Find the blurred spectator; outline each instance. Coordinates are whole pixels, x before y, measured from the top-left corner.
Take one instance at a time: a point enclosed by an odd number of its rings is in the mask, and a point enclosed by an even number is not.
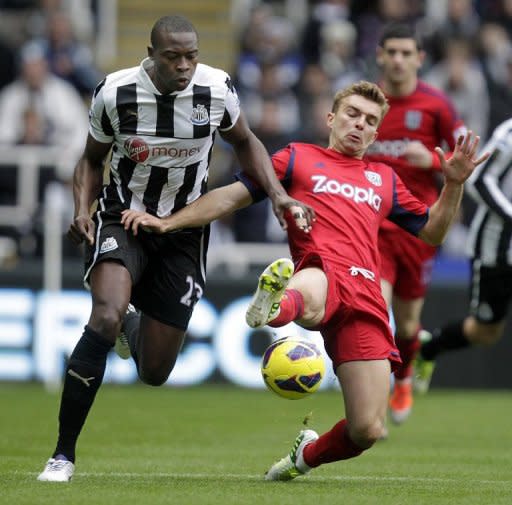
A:
[[[18,78],[0,91],[0,144],[9,145],[30,145],[53,146],[61,148],[59,164],[48,166],[43,159],[39,168],[39,204],[42,205],[46,186],[54,180],[66,184],[70,182],[74,167],[82,151],[88,128],[87,110],[80,96],[74,88],[65,81],[49,73],[46,61],[40,47],[30,44],[21,49],[21,72]],[[41,253],[42,237],[41,209],[37,209],[33,219],[26,227],[0,230],[2,234],[16,239],[22,257]],[[0,197],[3,203],[13,204],[18,190],[15,170],[0,170],[0,186],[2,190]],[[68,215],[62,217],[68,221],[73,217]],[[68,211],[72,208],[71,204],[66,207]]]
[[[452,101],[466,126],[481,136],[483,142],[485,140],[488,130],[489,104],[489,96],[486,82],[479,64],[473,56],[471,44],[464,38],[453,38],[445,41],[445,59],[436,64],[424,77],[425,81],[445,91]]]
[[[94,64],[92,51],[87,45],[79,41],[75,36],[69,15],[60,9],[48,14],[47,23],[47,35],[35,40],[31,43],[39,45],[48,62],[50,70],[56,75],[72,84],[82,96],[89,97],[103,76],[96,68]]]
[[[15,52],[9,43],[0,36],[0,67],[2,70],[0,73],[0,89],[14,80],[16,75],[15,58]]]
[[[313,3],[309,19],[304,26],[302,34],[301,47],[302,54],[307,64],[317,64],[320,58],[321,34],[322,29],[326,24],[338,21],[348,20],[350,13],[350,0],[318,0]]]
[[[483,25],[480,32],[481,62],[489,93],[490,101],[489,119],[488,130],[486,136],[489,137],[496,127],[511,116],[512,112],[512,43],[504,27],[499,24],[487,22]]]
[[[279,63],[269,63],[260,65],[260,77],[258,81],[259,86],[254,89],[242,89],[240,93],[240,99],[243,105],[245,113],[252,130],[262,142],[270,153],[275,152],[297,138],[301,127],[299,102],[296,95],[286,84],[286,80],[280,79],[280,72],[282,68]],[[268,200],[241,210],[233,216],[235,237],[237,241],[250,242],[284,241],[286,237],[281,231],[273,226],[274,219]]]
[[[365,66],[363,61],[355,55],[357,34],[355,27],[349,20],[338,20],[333,22],[325,23],[321,29],[321,40],[319,61],[321,66],[332,82],[334,90],[343,88],[363,78],[366,72]]]
[[[304,119],[302,122],[301,132],[298,139],[303,142],[312,143],[328,148],[330,129],[327,125],[327,115],[331,110],[333,93],[316,95],[304,112]]]
[[[447,40],[454,38],[470,40],[477,40],[480,24],[480,19],[473,5],[473,0],[448,0],[446,18],[438,25],[434,27],[431,33],[425,33],[425,44],[427,52],[430,56],[434,65],[444,57],[444,51]]]
[[[87,110],[81,98],[72,86],[61,79],[49,73],[46,61],[38,45],[29,44],[21,51],[21,74],[15,81],[1,90],[0,95],[0,144],[13,144],[26,143],[27,139],[37,139],[35,143],[61,147],[63,160],[62,172],[58,174],[64,181],[70,179],[76,162],[83,149],[84,141],[87,135]]]
[[[265,64],[260,67],[260,76],[258,88],[250,90],[241,90],[240,97],[250,126],[267,148],[271,151],[281,147],[293,139],[300,127],[300,120],[299,105],[296,94],[280,80],[279,75],[281,68],[278,64]]]
[[[263,66],[274,65],[274,77],[281,88],[293,88],[298,84],[303,67],[303,61],[301,55],[297,52],[295,30],[293,24],[284,18],[271,16],[260,26],[258,25],[259,30],[254,26],[250,33],[250,37],[245,37],[245,51],[240,54],[237,65],[236,83],[239,91],[258,89],[261,83]]]
[[[54,13],[60,11],[66,14],[70,20],[72,27],[72,31],[79,40],[90,43],[94,42],[95,19],[94,18],[94,2],[90,0],[37,0],[38,8],[31,10],[25,21],[28,38],[42,37],[46,36],[47,32],[48,18]]]
[[[364,11],[356,18],[355,22],[358,33],[357,55],[371,65],[375,59],[375,51],[379,41],[382,29],[386,25],[392,22],[414,23],[418,14],[417,2],[413,0],[377,0],[376,4]],[[378,70],[374,65],[369,77],[374,78],[378,75]]]

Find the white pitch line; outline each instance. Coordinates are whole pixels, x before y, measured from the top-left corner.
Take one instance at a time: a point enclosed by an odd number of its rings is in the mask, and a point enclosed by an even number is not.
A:
[[[77,472],[74,477],[91,477],[124,478],[146,478],[151,477],[156,478],[208,480],[225,480],[242,481],[246,480],[257,481],[264,481],[264,474],[236,474],[178,473],[146,472],[148,473],[130,472]],[[411,482],[434,483],[460,483],[467,487],[468,482],[462,479],[427,477],[397,476],[307,476],[306,479],[312,482],[346,482],[351,481],[362,482]],[[511,486],[512,490],[512,481],[508,480],[471,480],[472,485],[494,485]],[[23,474],[29,476],[37,475],[37,473],[31,472],[16,472],[8,472],[16,475]]]

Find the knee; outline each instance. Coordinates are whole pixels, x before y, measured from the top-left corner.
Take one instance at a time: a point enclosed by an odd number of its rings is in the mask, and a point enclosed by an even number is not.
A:
[[[401,322],[396,320],[396,337],[403,339],[409,339],[415,336],[418,330],[419,325],[417,320],[406,320]]]
[[[94,329],[99,333],[105,336],[115,338],[119,334],[122,322],[122,313],[115,308],[107,305],[102,305],[94,307],[90,322]]]
[[[173,366],[172,367],[162,364],[151,366],[146,365],[142,367],[139,363],[139,377],[141,381],[148,385],[156,387],[160,386],[165,384],[171,373]]]
[[[381,419],[375,419],[375,420],[357,424],[349,427],[349,435],[352,441],[363,449],[368,449],[385,436],[385,426]]]
[[[170,374],[169,373],[165,374],[160,373],[156,372],[140,371],[139,374],[140,379],[146,384],[151,386],[158,387],[163,385],[167,380]]]

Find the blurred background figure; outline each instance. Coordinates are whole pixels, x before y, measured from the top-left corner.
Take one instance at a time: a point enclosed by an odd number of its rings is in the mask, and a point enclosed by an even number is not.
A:
[[[38,200],[33,220],[21,229],[8,227],[3,229],[1,233],[17,239],[20,256],[42,255],[42,214],[45,189],[49,183],[56,182],[62,185],[71,204],[70,184],[74,167],[84,147],[84,139],[87,134],[87,111],[81,97],[72,85],[49,72],[47,62],[39,46],[30,43],[21,50],[19,64],[19,75],[14,81],[0,90],[0,146],[31,146],[54,147],[59,149],[58,163],[50,164],[42,160],[36,175]],[[14,205],[18,190],[18,174],[14,166],[12,169],[2,167],[0,171],[0,203]],[[66,215],[66,219],[71,219],[71,215]]]
[[[307,64],[315,64],[319,62],[322,43],[322,31],[327,24],[335,23],[339,21],[345,21],[349,20],[351,11],[350,0],[319,0],[311,2],[311,12],[302,32],[301,41],[301,50]]]
[[[322,68],[326,73],[333,84],[333,91],[343,88],[363,78],[367,70],[364,61],[356,56],[356,52],[357,32],[355,26],[349,20],[338,20],[330,22],[324,24],[321,29],[319,62]]]
[[[445,41],[444,58],[432,67],[424,77],[426,82],[444,91],[452,101],[466,126],[479,134],[484,142],[488,131],[489,111],[489,96],[486,81],[479,62],[476,58],[470,40],[465,38],[451,38]]]
[[[67,160],[58,176],[65,181],[71,177],[74,166],[84,147],[84,139],[87,134],[87,110],[78,92],[67,82],[49,72],[48,65],[40,46],[30,43],[23,47],[20,57],[20,72],[17,79],[0,91],[0,143],[9,145],[29,143],[60,147],[62,158]]]
[[[430,56],[432,63],[436,63],[445,57],[445,46],[448,41],[455,38],[460,39],[473,40],[477,40],[480,23],[480,19],[475,9],[473,0],[447,0],[446,5],[446,16],[431,25],[428,33],[424,33],[426,51]]]
[[[93,54],[89,46],[79,41],[74,32],[70,16],[62,9],[49,12],[46,19],[46,29],[44,35],[32,42],[39,46],[47,61],[51,72],[73,85],[84,98],[89,98],[99,81],[103,78],[103,74],[94,66]]]

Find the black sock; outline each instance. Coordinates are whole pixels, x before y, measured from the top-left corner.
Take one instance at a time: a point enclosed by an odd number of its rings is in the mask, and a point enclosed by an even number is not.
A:
[[[71,355],[66,370],[59,414],[59,437],[53,457],[59,454],[64,455],[69,461],[74,462],[75,458],[75,449],[77,440],[97,392],[102,382],[105,370],[107,355],[112,347],[111,343],[88,326],[86,326],[82,336]]]
[[[122,330],[126,334],[129,344],[130,350],[132,355],[135,355],[136,351],[136,346],[140,323],[140,313],[136,312],[128,312],[124,317],[122,326]]]
[[[138,334],[140,325],[140,314],[137,310],[137,312],[128,312],[124,317],[122,326],[122,330],[125,334],[127,338],[131,354],[138,369],[138,359],[136,351]]]
[[[432,339],[421,346],[420,352],[422,357],[426,360],[433,360],[440,354],[446,351],[464,348],[471,345],[463,333],[464,320],[463,320],[447,325],[440,329],[434,330]]]

